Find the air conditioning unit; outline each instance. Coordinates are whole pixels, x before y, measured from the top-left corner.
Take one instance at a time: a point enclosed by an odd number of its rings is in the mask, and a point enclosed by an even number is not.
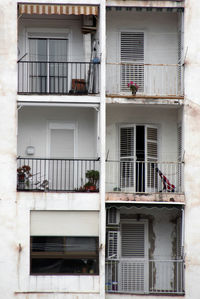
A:
[[[84,15],[83,18],[83,27],[94,27],[94,17],[91,15]]]
[[[91,33],[96,31],[96,20],[94,16],[90,15],[86,16],[88,15],[84,15],[82,21],[82,32],[85,33]]]

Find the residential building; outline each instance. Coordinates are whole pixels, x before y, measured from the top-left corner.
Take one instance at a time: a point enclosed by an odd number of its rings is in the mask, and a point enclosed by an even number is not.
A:
[[[198,214],[199,200],[199,187],[198,177],[200,158],[197,150],[200,140],[198,129],[199,115],[198,95],[199,49],[198,32],[200,5],[194,0],[154,0],[150,1],[132,0],[119,1],[109,0],[64,0],[60,1],[52,0],[14,1],[0,2],[1,17],[0,38],[0,70],[1,139],[0,148],[1,178],[0,185],[1,223],[0,230],[2,245],[0,252],[1,290],[2,298],[17,298],[92,299],[143,298],[145,294],[150,298],[168,298],[172,295],[176,298],[198,299],[199,256],[198,230],[200,226]]]

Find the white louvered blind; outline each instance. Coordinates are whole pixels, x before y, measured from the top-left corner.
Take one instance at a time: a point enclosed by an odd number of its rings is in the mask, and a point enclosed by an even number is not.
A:
[[[122,223],[121,228],[121,253],[122,257],[129,258],[144,258],[145,256],[145,224],[143,223]]]
[[[178,133],[177,131],[178,139],[178,161],[181,161],[182,159],[182,128],[180,124],[178,127]]]
[[[124,91],[129,91],[128,84],[131,80],[139,86],[139,90],[141,93],[144,89],[144,33],[142,32],[121,32],[121,64],[122,62],[121,69],[121,90]]]
[[[184,42],[184,38],[183,23],[180,18],[179,24],[178,35],[178,93],[181,94],[183,93],[183,86],[184,74],[182,65],[183,61]]]
[[[134,182],[135,162],[135,126],[131,126],[129,127],[121,127],[120,130],[120,184],[121,188],[125,188],[132,187],[134,186]]]
[[[117,259],[118,257],[118,238],[119,232],[117,231],[108,231],[108,235],[107,250],[107,254],[108,258],[112,259],[110,258]]]
[[[120,261],[120,289],[122,292],[133,293],[137,293],[144,292],[145,290],[145,263],[140,261]]]
[[[146,161],[148,162],[152,161],[154,163],[148,163],[147,166],[147,187],[153,188],[157,188],[157,183],[158,178],[156,170],[156,165],[155,163],[158,159],[158,130],[156,127],[150,126],[146,126]]]

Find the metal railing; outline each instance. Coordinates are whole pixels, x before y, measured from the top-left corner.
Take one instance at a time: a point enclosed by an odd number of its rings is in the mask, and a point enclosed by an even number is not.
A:
[[[159,192],[163,193],[168,192],[183,193],[183,162],[155,162],[151,161],[147,162],[141,161],[132,161],[123,159],[122,161],[108,160],[106,163],[106,191],[109,192],[117,191],[128,192],[154,193]]]
[[[183,96],[183,66],[176,64],[144,64],[122,63],[107,63],[107,83],[106,90],[107,94],[122,94],[131,95],[131,92],[128,86],[128,82],[132,81],[138,85],[139,87],[137,94],[141,95],[152,96]]]
[[[74,95],[95,94],[99,93],[99,69],[100,63],[86,62],[51,62],[29,61],[18,61],[18,93],[25,94],[69,94]]]
[[[95,170],[99,171],[99,159],[58,159],[36,158],[23,158],[19,157],[17,160],[18,169],[17,170],[17,190],[22,191],[72,191],[81,192],[85,191],[84,186],[87,182],[86,173],[89,170]],[[97,185],[97,189],[93,191],[98,191],[98,183]]]
[[[124,259],[118,260],[106,259],[106,277],[105,286],[106,292],[111,293],[154,294],[184,294],[184,263],[183,259],[165,260],[155,260],[133,259]]]

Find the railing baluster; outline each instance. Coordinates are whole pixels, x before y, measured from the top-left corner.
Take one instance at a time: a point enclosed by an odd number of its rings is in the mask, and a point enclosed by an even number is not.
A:
[[[52,62],[30,61],[18,61],[18,93],[46,94],[69,94],[68,81],[71,85],[72,79],[85,81],[86,91],[88,90],[89,78],[88,70],[92,67],[94,71],[93,78],[93,86],[95,86],[95,93],[99,93],[99,64],[95,63],[81,62]],[[78,87],[74,90],[74,94],[80,95],[79,85],[76,83]],[[92,89],[92,93],[94,92]]]
[[[106,191],[109,192],[116,191],[129,192],[142,192],[151,193],[160,192],[164,193],[169,192],[182,192],[182,183],[183,169],[183,163],[179,162],[159,162],[147,161],[149,162],[141,161],[127,161],[123,158],[121,161],[113,160],[106,160]]]
[[[135,294],[139,293],[158,294],[184,294],[183,275],[183,260],[148,260],[150,270],[148,276],[145,278],[150,281],[149,288],[145,290],[144,285],[142,280],[138,280],[138,277],[142,278],[144,274],[143,273],[141,265],[145,263],[144,260],[139,260],[123,259],[119,260],[111,259],[107,259],[105,266],[106,273],[105,288],[107,293],[126,293]],[[120,271],[118,271],[118,266],[120,262]]]

